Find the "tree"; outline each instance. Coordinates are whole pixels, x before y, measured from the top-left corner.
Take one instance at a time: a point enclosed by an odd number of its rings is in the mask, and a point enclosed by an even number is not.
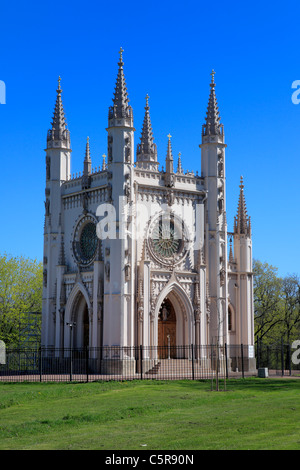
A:
[[[42,304],[42,263],[28,258],[20,257],[13,257],[6,254],[0,256],[0,339],[4,341],[7,346],[18,346],[20,328],[24,327],[27,312],[41,312]]]
[[[253,263],[254,277],[254,307],[255,329],[255,334],[261,338],[274,340],[274,336],[272,339],[272,333],[274,333],[275,329],[282,321],[280,314],[281,291],[282,285],[282,280],[277,275],[277,268],[266,263],[263,263],[255,259]]]
[[[299,339],[300,313],[300,281],[298,276],[294,274],[285,277],[282,281],[282,291],[281,295],[282,299],[281,303],[282,317],[283,328],[282,329],[282,337],[287,344],[290,344],[292,340]]]

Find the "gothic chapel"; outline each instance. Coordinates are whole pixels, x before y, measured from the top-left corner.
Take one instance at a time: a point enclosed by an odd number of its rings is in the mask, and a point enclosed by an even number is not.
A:
[[[170,135],[166,136],[166,156],[164,166],[160,171],[151,125],[148,95],[140,140],[135,148],[134,137],[133,111],[129,103],[123,67],[124,63],[121,48],[113,102],[108,113],[107,140],[107,156],[103,156],[102,166],[93,169],[88,139],[81,173],[71,176],[71,145],[62,103],[62,91],[59,79],[52,125],[47,134],[43,280],[42,347],[68,348],[71,340],[75,349],[88,347],[96,351],[107,347],[107,359],[114,346],[130,356],[132,347],[141,345],[152,351],[171,343],[176,358],[186,353],[176,346],[203,346],[218,343],[249,345],[249,352],[254,343],[254,321],[251,224],[246,208],[243,179],[241,178],[238,206],[232,233],[228,232],[226,214],[225,140],[216,99],[214,72],[212,74],[206,118],[202,127],[201,156],[201,167],[197,173],[183,171],[180,153],[175,169]],[[255,358],[251,354],[247,357],[249,370],[255,368]]]

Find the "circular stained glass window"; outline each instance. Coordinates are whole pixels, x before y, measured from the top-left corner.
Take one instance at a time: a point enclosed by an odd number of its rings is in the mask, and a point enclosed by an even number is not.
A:
[[[79,245],[80,257],[82,262],[86,263],[92,260],[95,255],[97,248],[97,240],[98,242],[96,231],[96,227],[94,223],[88,222],[83,228],[80,236]]]
[[[154,250],[160,257],[167,258],[171,258],[181,250],[182,244],[182,237],[178,229],[174,223],[174,220],[170,219],[160,219],[156,224],[153,229],[151,236],[152,244]]]

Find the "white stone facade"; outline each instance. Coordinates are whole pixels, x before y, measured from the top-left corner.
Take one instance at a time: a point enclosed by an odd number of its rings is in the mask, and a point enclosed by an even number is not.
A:
[[[225,144],[223,127],[220,123],[215,93],[214,72],[212,78],[206,119],[203,125],[199,174],[184,173],[179,155],[178,168],[174,169],[171,140],[168,135],[165,170],[160,170],[150,120],[148,97],[146,97],[145,115],[141,139],[135,152],[133,114],[128,102],[121,51],[113,105],[109,111],[107,134],[108,143],[107,160],[100,169],[92,170],[88,140],[82,174],[71,177],[71,154],[70,135],[65,122],[59,83],[52,127],[47,136],[44,247],[44,275],[42,345],[46,347],[63,348],[69,347],[71,330],[74,348],[112,346],[130,347],[139,345],[156,347],[166,345],[167,335],[173,346],[206,345],[218,343],[254,345],[251,227],[245,204],[243,182],[241,182],[237,216],[232,233],[228,233],[226,215]],[[233,238],[233,246],[229,243],[228,238]]]

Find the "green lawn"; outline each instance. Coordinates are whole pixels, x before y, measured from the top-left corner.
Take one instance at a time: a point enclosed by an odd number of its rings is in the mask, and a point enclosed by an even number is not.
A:
[[[53,449],[153,450],[241,449],[300,449],[300,379],[241,379],[227,381],[227,391],[210,391],[210,382],[200,381],[141,381],[78,384],[32,383],[0,384],[0,449]]]

